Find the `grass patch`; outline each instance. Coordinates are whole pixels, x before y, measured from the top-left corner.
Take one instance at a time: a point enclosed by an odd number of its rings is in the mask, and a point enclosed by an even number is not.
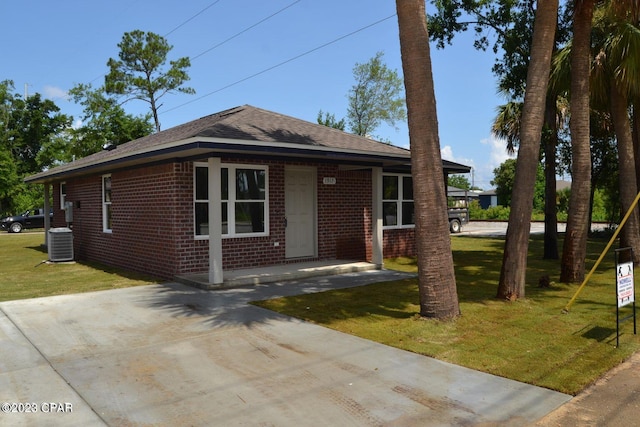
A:
[[[347,333],[470,368],[575,395],[607,371],[623,361],[640,348],[640,339],[634,335],[631,322],[623,323],[619,349],[615,347],[616,324],[615,313],[616,304],[614,262],[613,255],[607,256],[568,314],[560,314],[579,286],[557,283],[559,275],[559,261],[542,260],[542,236],[532,237],[528,265],[526,299],[511,303],[495,299],[504,243],[503,239],[457,236],[452,239],[459,297],[462,317],[448,322],[424,320],[419,317],[419,297],[416,279],[388,282],[359,287],[257,302],[260,306]],[[386,268],[416,272],[415,259],[399,258],[385,261]],[[587,266],[591,267],[606,244],[605,239],[593,239],[589,242]],[[548,274],[553,282],[550,288],[538,288],[538,279]]]
[[[0,233],[0,301],[4,301],[93,291],[120,288],[158,283],[158,279],[145,275],[133,273],[92,263],[71,263],[43,264],[42,262],[48,259],[46,248],[42,246],[45,236],[40,232],[25,232],[18,234]]]

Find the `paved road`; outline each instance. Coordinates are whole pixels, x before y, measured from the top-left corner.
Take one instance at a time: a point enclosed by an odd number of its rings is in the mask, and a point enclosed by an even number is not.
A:
[[[494,236],[504,236],[506,233],[508,223],[505,221],[472,221],[462,227],[462,231],[459,235],[471,235]],[[531,222],[530,229],[531,234],[544,234],[544,222]],[[606,229],[610,224],[605,223],[592,223],[591,230],[593,231]],[[559,223],[557,228],[559,233],[564,233],[566,229],[566,223]]]
[[[507,222],[491,221],[471,221],[462,227],[462,232],[456,235],[470,235],[493,236],[503,236],[506,234],[507,226]],[[539,234],[544,233],[544,222],[531,222],[531,234]],[[558,223],[558,232],[564,232],[566,228],[566,223]]]
[[[0,303],[0,402],[16,403],[2,409],[24,411],[26,402],[32,413],[16,412],[0,413],[0,425],[22,426],[175,425],[206,426],[444,426],[456,425],[521,426],[535,422],[570,399],[567,395],[459,367],[307,323],[247,304],[251,300],[319,291],[407,277],[399,272],[374,271],[210,292],[175,284],[158,285]]]

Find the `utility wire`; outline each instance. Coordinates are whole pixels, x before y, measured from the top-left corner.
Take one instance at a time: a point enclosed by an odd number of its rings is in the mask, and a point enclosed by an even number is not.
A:
[[[203,99],[217,93],[268,72],[301,58],[314,52],[336,43],[344,39],[384,22],[396,16],[396,13],[385,18],[379,20],[321,45],[286,60],[267,68],[248,76],[208,93],[199,97],[173,107],[158,114],[163,114],[180,108],[192,103]]]
[[[263,23],[281,13],[303,0],[297,0],[277,11],[228,38],[208,49],[189,59],[192,61],[227,43],[228,42],[245,33]],[[191,21],[222,0],[217,0],[210,4],[186,20],[164,35],[163,37],[166,37]],[[96,80],[105,76],[105,73],[93,79],[90,83],[92,83]]]
[[[164,35],[164,37],[166,37],[174,32],[201,14],[221,1],[222,0],[217,0],[215,1],[204,8],[191,17]]]
[[[211,3],[207,6],[177,26],[170,31],[165,34],[164,35],[165,38],[194,19],[198,16],[205,12],[207,10],[214,6],[222,0],[217,0],[212,3]],[[100,74],[102,75],[96,77],[89,82],[90,84],[99,79],[104,77],[107,74]]]
[[[270,19],[284,11],[289,8],[300,2],[302,0],[297,0],[292,3],[277,11],[254,24],[246,28],[230,37],[210,48],[206,50],[191,58],[191,60],[194,60],[217,48],[221,46],[244,33],[252,29]]]

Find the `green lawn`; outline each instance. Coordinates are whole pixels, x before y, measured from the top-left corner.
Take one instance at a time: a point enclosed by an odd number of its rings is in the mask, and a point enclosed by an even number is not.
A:
[[[559,261],[541,261],[542,237],[532,239],[527,278],[527,299],[512,303],[495,300],[503,243],[501,239],[454,236],[452,240],[462,316],[452,322],[427,321],[419,318],[417,281],[412,279],[260,302],[255,304],[344,332],[475,369],[572,394],[577,393],[640,348],[640,339],[634,335],[631,322],[623,323],[620,348],[615,348],[615,279],[612,253],[608,255],[567,314],[560,313],[579,286],[555,283],[549,288],[537,288],[538,278],[547,274],[556,281],[559,273]],[[0,301],[110,289],[157,283],[157,279],[93,264],[76,263],[44,264],[48,256],[42,246],[43,234],[26,232],[19,234],[0,234]],[[591,267],[607,242],[602,239],[590,240],[587,267]],[[408,271],[416,271],[414,259],[387,260],[386,267]]]
[[[347,333],[470,368],[571,394],[576,394],[640,348],[640,339],[633,335],[633,324],[623,323],[619,349],[615,347],[616,327],[616,297],[613,253],[608,255],[567,314],[561,312],[580,285],[553,283],[550,288],[538,288],[538,279],[545,274],[557,281],[559,274],[559,261],[542,261],[542,236],[532,238],[527,277],[527,299],[511,303],[495,299],[502,256],[503,240],[499,239],[456,236],[452,238],[460,304],[462,316],[454,321],[445,322],[424,320],[419,317],[417,280],[413,279],[383,283],[349,289],[257,302],[261,306]],[[590,269],[607,242],[603,239],[590,240],[587,265]],[[417,271],[413,259],[387,260],[386,268]]]
[[[12,300],[111,289],[158,283],[158,279],[102,266],[97,264],[69,263],[47,264],[42,262],[48,259],[46,249],[42,245],[44,241],[44,236],[42,232],[25,232],[18,234],[10,234],[3,231],[0,235],[0,301]]]

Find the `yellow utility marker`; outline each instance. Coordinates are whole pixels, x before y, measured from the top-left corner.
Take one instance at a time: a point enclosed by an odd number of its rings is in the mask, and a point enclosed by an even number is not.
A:
[[[610,248],[633,211],[637,205],[640,198],[640,191],[635,198],[632,204],[628,210],[605,248],[576,292],[569,302],[562,311],[563,314],[568,314],[571,306],[575,301],[577,297],[584,287],[588,282]]]

